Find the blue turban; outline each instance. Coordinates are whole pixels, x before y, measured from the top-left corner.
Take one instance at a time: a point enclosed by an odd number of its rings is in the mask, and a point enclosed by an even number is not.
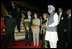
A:
[[[55,11],[55,7],[52,5],[48,5],[48,8],[50,8],[54,11]]]

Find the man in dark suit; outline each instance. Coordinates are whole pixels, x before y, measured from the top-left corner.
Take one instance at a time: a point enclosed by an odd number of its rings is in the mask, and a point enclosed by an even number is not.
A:
[[[13,1],[6,1],[8,2],[4,1],[2,2],[4,3],[6,8],[8,12],[11,11],[12,13],[12,15],[16,20],[17,27],[19,32],[20,32],[20,28],[21,16],[20,8],[16,6],[15,2]]]
[[[66,42],[67,41],[66,47],[69,48],[71,48],[71,9],[69,9],[67,10],[68,18],[67,16],[68,20],[68,22],[67,20],[68,24],[67,34],[66,38],[67,36],[66,40],[67,38]]]
[[[31,12],[29,10],[27,13],[27,16],[24,18],[27,19],[31,20],[31,22],[29,24],[29,32],[27,32],[25,24],[24,23],[25,29],[25,33],[26,31],[25,36],[25,45],[26,47],[28,42],[31,47],[32,34],[31,25],[32,27],[32,21],[33,18],[31,16]],[[29,42],[26,41],[29,40]]]
[[[22,16],[21,14],[20,7],[17,7],[17,9],[14,17],[16,20],[17,27],[19,32],[20,32],[20,24]]]
[[[15,47],[16,43],[15,45],[14,34],[14,29],[16,25],[16,21],[11,15],[10,13],[12,12],[9,13],[10,15],[5,17],[4,19],[4,23],[6,26],[6,32],[5,43],[5,47],[7,47],[8,42],[8,38],[9,40],[11,36],[12,45],[14,45]]]
[[[64,48],[65,47],[66,39],[67,26],[67,20],[68,22],[67,15],[67,14],[63,12],[62,8],[60,8],[58,9],[59,21],[59,25],[57,27],[58,34],[59,38],[58,45],[59,47],[63,47]]]

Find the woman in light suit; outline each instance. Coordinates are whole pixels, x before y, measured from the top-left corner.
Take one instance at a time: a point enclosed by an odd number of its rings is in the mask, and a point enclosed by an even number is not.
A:
[[[39,33],[40,29],[39,26],[32,26],[33,35],[34,47],[36,44],[36,42],[38,47],[39,43]],[[38,14],[34,13],[34,17],[33,22],[37,22],[40,26],[40,21],[37,17],[37,15]]]

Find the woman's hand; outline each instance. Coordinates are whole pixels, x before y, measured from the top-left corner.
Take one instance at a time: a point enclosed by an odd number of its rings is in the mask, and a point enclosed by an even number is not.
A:
[[[48,29],[48,26],[45,26],[45,29]]]

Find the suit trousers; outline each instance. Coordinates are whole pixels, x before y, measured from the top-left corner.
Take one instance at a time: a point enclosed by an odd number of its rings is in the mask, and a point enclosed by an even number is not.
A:
[[[6,28],[6,32],[5,43],[5,47],[7,47],[8,41],[11,35],[11,40],[13,45],[15,43],[14,36],[14,29],[7,27]]]
[[[22,21],[17,21],[17,28],[20,33],[20,22]]]
[[[30,32],[26,32],[25,35],[25,45],[29,44],[27,43],[31,44],[31,33]]]

